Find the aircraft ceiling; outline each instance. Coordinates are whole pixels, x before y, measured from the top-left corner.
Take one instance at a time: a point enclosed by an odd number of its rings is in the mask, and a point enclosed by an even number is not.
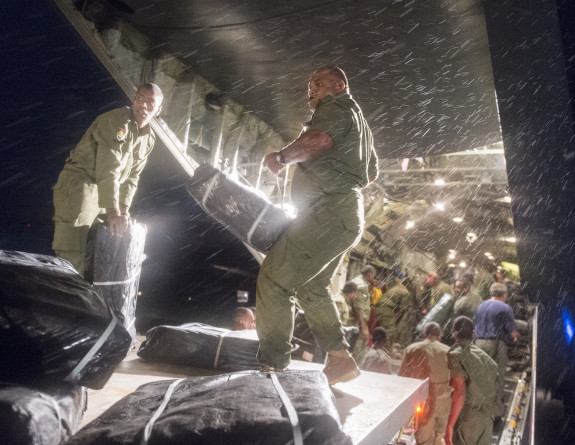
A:
[[[157,43],[158,47],[172,54],[274,128],[288,140],[298,136],[302,122],[310,118],[307,103],[307,83],[311,72],[323,64],[339,65],[348,75],[352,94],[361,106],[374,133],[377,149],[381,157],[394,158],[434,155],[485,146],[501,140],[487,38],[480,0],[409,0],[344,0],[313,2],[301,0],[282,1],[254,0],[243,2],[232,0],[107,0],[112,15],[129,23]]]

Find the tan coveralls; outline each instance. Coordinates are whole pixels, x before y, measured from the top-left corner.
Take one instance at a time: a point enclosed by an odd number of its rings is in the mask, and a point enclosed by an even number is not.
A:
[[[80,275],[84,276],[88,253],[87,248],[88,231],[103,209],[113,208],[130,207],[137,187],[140,175],[154,146],[155,136],[148,125],[140,130],[128,106],[99,115],[91,125],[66,160],[57,182],[53,187],[55,214],[55,231],[52,247],[57,256],[70,261]]]
[[[344,349],[348,347],[335,304],[328,289],[332,277],[343,255],[359,241],[363,230],[363,201],[361,189],[377,176],[377,160],[370,130],[359,107],[348,93],[335,96],[327,96],[320,100],[306,129],[319,130],[329,135],[333,142],[333,147],[315,160],[297,164],[293,179],[291,193],[293,201],[298,210],[298,216],[290,226],[284,231],[263,262],[258,275],[256,293],[257,317],[257,328],[260,345],[259,355],[261,363],[278,368],[284,368],[289,364],[294,323],[295,297],[303,309],[310,327],[321,348],[327,351]]]
[[[446,428],[451,405],[451,387],[449,386],[450,374],[447,361],[448,346],[443,344],[435,338],[427,339],[411,344],[405,349],[405,356],[399,372],[399,376],[421,379],[429,378],[430,383],[429,390],[429,395],[426,400],[416,426],[415,438],[418,445],[430,445],[434,443],[440,443]]]

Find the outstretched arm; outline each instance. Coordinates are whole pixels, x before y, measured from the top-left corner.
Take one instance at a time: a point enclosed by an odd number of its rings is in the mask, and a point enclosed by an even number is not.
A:
[[[330,136],[326,133],[322,131],[313,129],[304,132],[296,139],[279,152],[273,152],[268,154],[264,159],[264,163],[272,172],[276,173],[280,171],[285,165],[290,164],[315,160],[325,152],[329,150],[333,147],[333,142]]]

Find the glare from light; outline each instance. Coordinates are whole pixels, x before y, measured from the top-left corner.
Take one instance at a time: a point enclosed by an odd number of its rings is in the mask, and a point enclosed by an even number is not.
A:
[[[409,229],[414,227],[415,223],[412,221],[408,221],[406,225],[406,228]]]
[[[294,206],[288,203],[284,203],[278,207],[282,208],[287,215],[288,216],[292,218],[295,218],[297,215],[297,208]]]
[[[459,223],[463,222],[463,218],[461,217],[457,217],[453,218],[453,220],[454,222]]]
[[[488,257],[492,255],[490,252],[485,252],[484,255]]]
[[[492,255],[491,255],[487,257],[489,258],[487,259],[493,260],[496,258]]]
[[[446,184],[445,180],[443,178],[439,178],[434,181],[435,185],[441,186]]]
[[[459,265],[461,268],[465,268],[466,267],[466,263],[464,262],[460,262]]]
[[[572,319],[569,313],[566,309],[562,309],[562,316],[564,328],[565,337],[567,341],[568,344],[570,344],[573,338],[575,330],[575,327]]]
[[[471,232],[468,232],[466,236],[466,240],[470,243],[472,243],[476,241],[477,239],[477,235],[475,233]]]
[[[453,259],[457,256],[453,253],[450,253],[448,256],[449,259]]]
[[[503,198],[505,202],[510,203],[511,203],[511,196],[506,196]]]
[[[516,243],[516,241],[517,241],[515,237],[509,237],[505,238],[505,241],[512,243]]]
[[[455,264],[451,263],[449,263],[448,266],[450,268],[455,268],[456,266]]]
[[[433,204],[434,207],[441,211],[444,211],[445,209],[445,204],[441,203],[437,203]]]

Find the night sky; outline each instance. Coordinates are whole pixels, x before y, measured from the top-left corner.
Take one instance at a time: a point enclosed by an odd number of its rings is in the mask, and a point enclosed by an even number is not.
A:
[[[48,2],[7,2],[2,7],[2,21],[0,45],[0,77],[3,89],[0,117],[3,124],[0,134],[0,249],[52,255],[53,214],[52,189],[68,154],[97,115],[118,107],[129,105],[130,101],[107,73],[56,7]],[[187,176],[158,140],[145,170],[132,209],[133,216],[148,226],[147,250],[148,259],[144,263],[140,288],[142,292],[138,305],[140,330],[161,322],[204,321],[223,326],[227,321],[228,313],[236,306],[235,299],[237,289],[250,291],[250,304],[254,304],[254,291],[257,263],[239,242],[203,214],[184,189]]]

